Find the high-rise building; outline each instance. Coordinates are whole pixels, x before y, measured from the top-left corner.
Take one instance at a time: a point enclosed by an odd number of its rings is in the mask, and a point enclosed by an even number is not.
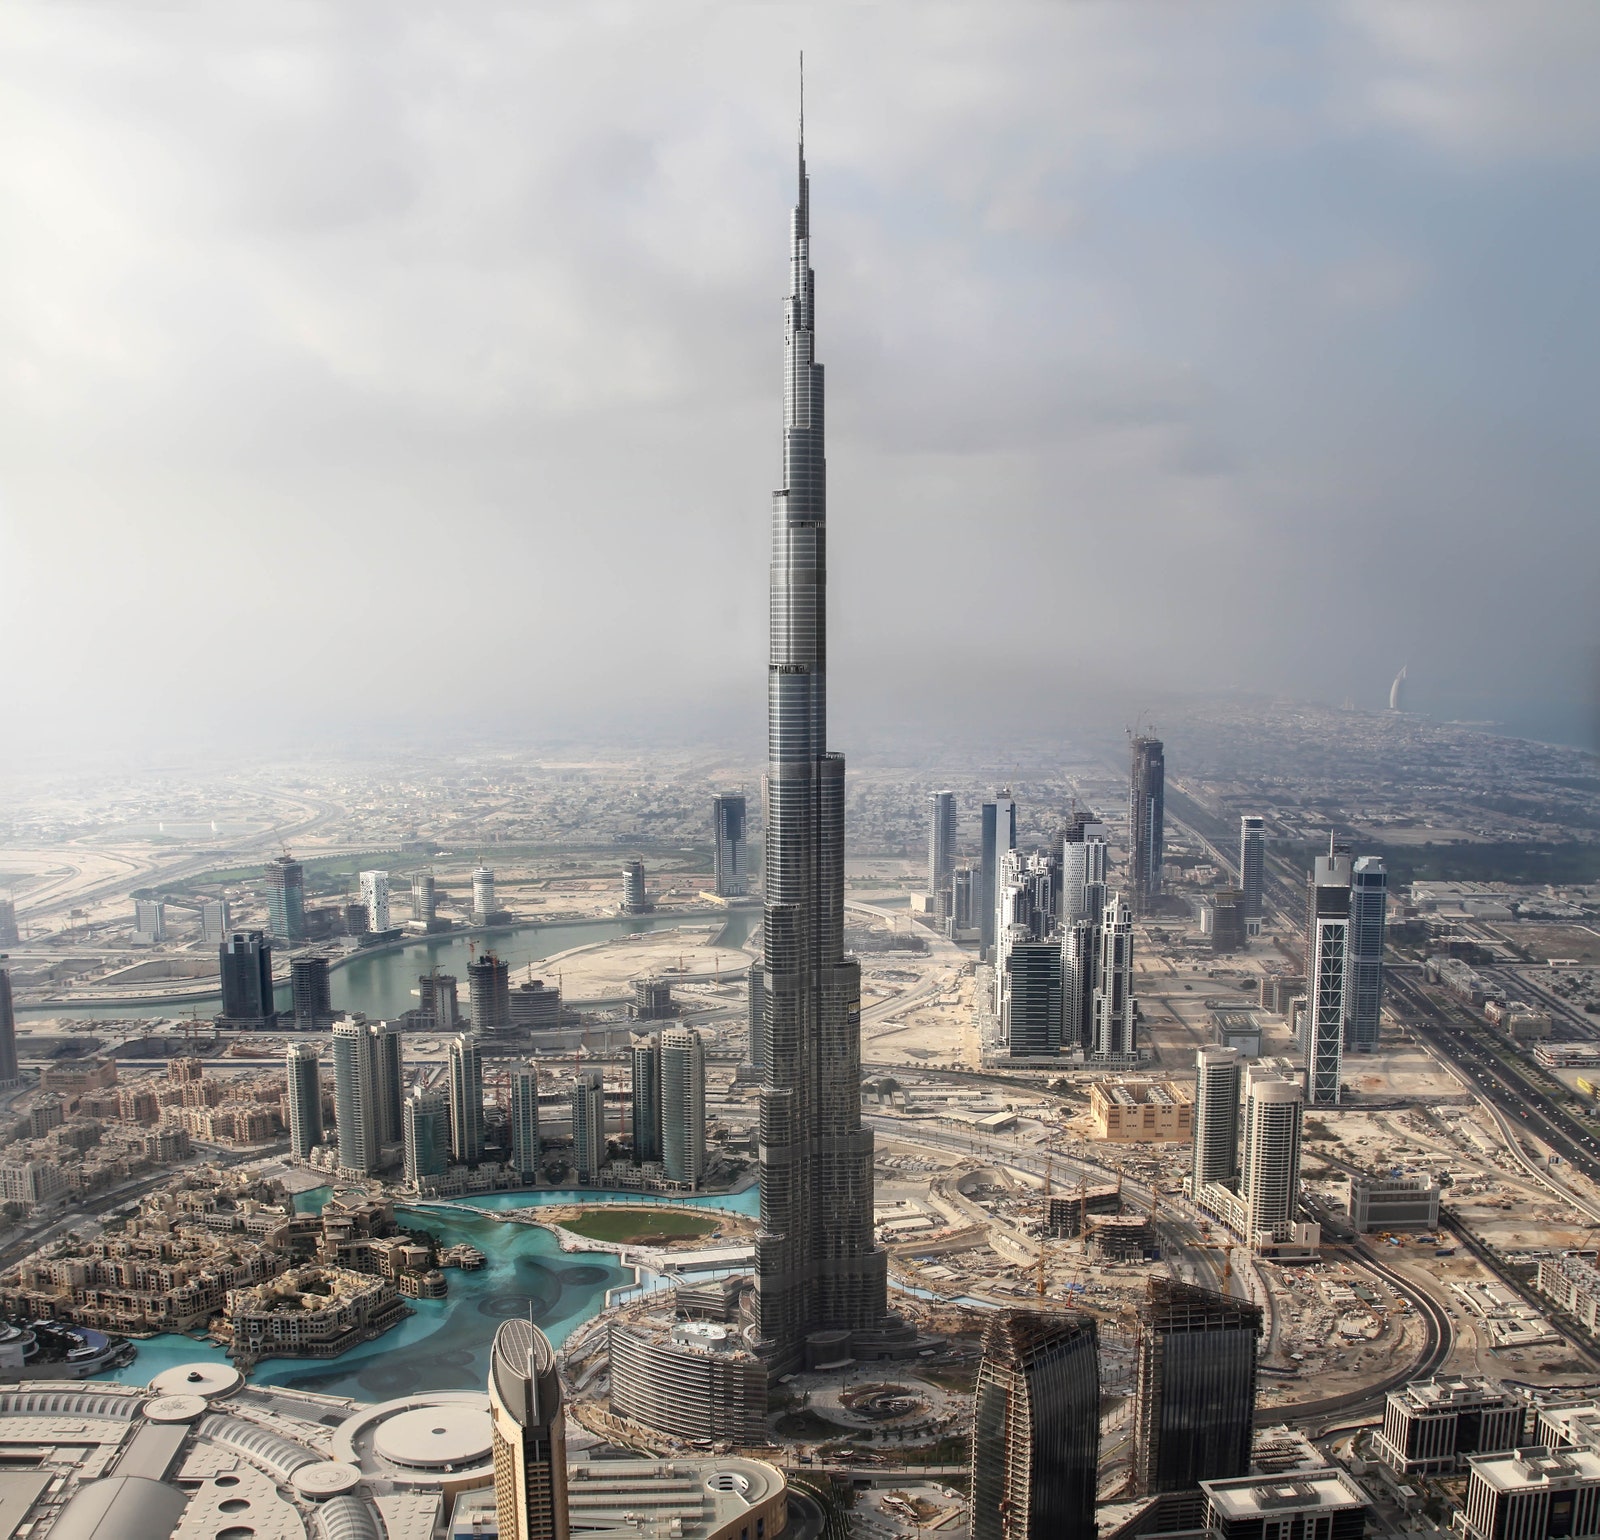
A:
[[[335,1085],[335,1114],[339,1170],[364,1176],[377,1170],[380,1159],[380,1113],[378,1107],[378,1071],[374,1040],[367,1022],[359,1020],[337,1020],[332,1027],[332,1045]]]
[[[1086,915],[1067,928],[1062,941],[1063,1046],[1069,1051],[1081,1049],[1086,1054],[1093,1052],[1095,1024],[1095,1000],[1099,980],[1101,927],[1104,909],[1103,901],[1092,917]]]
[[[511,1075],[511,1162],[513,1170],[526,1180],[538,1174],[541,1148],[538,1101],[538,1071],[530,1065],[515,1069]]]
[[[1141,736],[1133,739],[1131,747],[1129,834],[1129,875],[1133,908],[1137,914],[1148,913],[1162,890],[1162,868],[1164,852],[1164,746],[1161,740]]]
[[[16,1041],[14,1000],[9,968],[0,967],[0,1088],[14,1086],[20,1081],[20,1075]]]
[[[759,1078],[764,1068],[763,1026],[765,1012],[763,988],[763,976],[759,967],[753,966],[747,970],[747,1021],[749,1062]]]
[[[645,870],[643,860],[639,858],[632,858],[622,867],[622,891],[621,912],[625,914],[641,914],[649,912],[652,907],[648,899],[645,880]]]
[[[1069,827],[1063,843],[1061,916],[1063,924],[1068,926],[1086,917],[1098,921],[1103,904],[1095,905],[1092,901],[1096,888],[1103,892],[1107,879],[1107,857],[1108,847],[1106,826],[1081,812]]]
[[[222,1006],[218,1024],[228,1028],[271,1030],[277,1023],[272,978],[272,947],[266,936],[259,930],[232,933],[219,948]]]
[[[706,1164],[705,1063],[704,1042],[700,1032],[691,1027],[665,1028],[660,1037],[660,1089],[662,1158],[667,1180],[697,1188],[704,1175]]]
[[[323,1139],[322,1094],[318,1049],[311,1043],[294,1043],[288,1047],[286,1057],[286,1083],[291,1153],[296,1159],[305,1160]]]
[[[1203,1480],[1242,1476],[1249,1472],[1253,1436],[1257,1346],[1262,1331],[1263,1311],[1246,1301],[1160,1276],[1151,1276],[1138,1327],[1133,1473],[1137,1490],[1144,1495],[1192,1490]]]
[[[634,1041],[631,1050],[631,1110],[632,1156],[634,1164],[659,1162],[662,1157],[662,1122],[659,1042],[654,1037]]]
[[[434,969],[419,977],[419,1007],[425,1028],[442,1032],[454,1032],[460,1021],[457,976]]]
[[[996,920],[999,900],[998,887],[1001,856],[1016,847],[1016,805],[1008,788],[999,794],[995,801],[982,804],[980,819],[980,955],[990,961],[996,941]]]
[[[982,931],[980,907],[982,894],[980,869],[969,866],[960,866],[953,870],[951,885],[950,932],[954,939],[973,939]]]
[[[136,901],[134,932],[137,939],[147,944],[157,944],[165,941],[165,905],[160,900],[140,899]]]
[[[403,1136],[403,1106],[405,1091],[402,1033],[398,1022],[367,1023],[373,1054],[378,1137],[380,1146],[401,1144]]]
[[[498,1540],[568,1540],[567,1472],[561,1390],[554,1352],[547,1338],[531,1322],[512,1317],[497,1328],[492,1349],[488,1388],[492,1417],[492,1440]]]
[[[955,794],[947,789],[931,793],[928,868],[928,893],[934,901],[936,918],[946,918],[951,911],[951,883],[955,857],[956,817]]]
[[[302,865],[286,854],[268,863],[265,870],[269,923],[271,937],[293,944],[299,944],[305,940],[305,916],[304,875]]]
[[[437,887],[433,871],[420,871],[411,876],[411,904],[413,921],[432,928],[437,916]]]
[[[291,958],[290,979],[292,1007],[295,1026],[303,1030],[327,1025],[332,1019],[329,961],[326,956],[312,954]]]
[[[0,898],[0,947],[18,945],[20,940],[17,923],[14,899],[9,898]],[[221,939],[208,936],[206,939]]]
[[[579,1071],[572,1094],[571,1105],[574,1157],[573,1161],[577,1182],[584,1184],[598,1183],[606,1162],[607,1143],[606,1139],[603,1072],[597,1069]]]
[[[713,866],[714,892],[720,896],[742,896],[748,892],[748,874],[745,868],[745,844],[746,800],[743,794],[718,794],[713,799]]]
[[[451,1147],[449,1094],[442,1088],[425,1088],[418,1086],[406,1097],[403,1108],[404,1173],[406,1182],[415,1188],[426,1178],[441,1176],[447,1169]]]
[[[791,221],[791,290],[786,305],[782,482],[774,497],[770,586],[769,747],[762,968],[764,1006],[760,1127],[760,1220],[756,1243],[754,1325],[769,1364],[782,1372],[800,1364],[808,1335],[877,1328],[887,1312],[887,1264],[873,1240],[873,1135],[862,1126],[860,1107],[860,966],[845,953],[843,937],[844,759],[826,746],[826,506],[822,367],[814,359],[814,281],[809,262],[809,192],[802,142],[798,170],[798,199]]]
[[[475,925],[484,925],[497,911],[497,905],[494,870],[480,865],[472,871],[472,920]]]
[[[1286,1237],[1296,1223],[1304,1094],[1300,1081],[1263,1064],[1249,1066],[1244,1076],[1244,1154],[1241,1164],[1240,1191],[1244,1201],[1247,1232],[1251,1239],[1268,1232]]]
[[[361,901],[367,912],[368,929],[372,933],[382,933],[391,929],[389,882],[389,873],[380,869],[359,872]]]
[[[1248,934],[1258,933],[1264,913],[1264,851],[1265,829],[1264,818],[1258,815],[1242,815],[1240,821],[1240,886],[1244,895],[1244,915]]]
[[[1132,914],[1123,895],[1117,892],[1103,911],[1099,949],[1100,972],[1094,1003],[1094,1053],[1127,1058],[1136,1052],[1136,1011],[1133,986],[1133,951]]]
[[[469,1009],[474,1030],[481,1036],[489,1037],[511,1031],[509,966],[493,952],[486,952],[468,962]]]
[[[1062,946],[1057,940],[1025,940],[1013,942],[1007,949],[1005,964],[1007,978],[1001,1022],[1009,1057],[1055,1057],[1062,1048]]]
[[[453,1157],[457,1162],[475,1165],[482,1159],[484,1122],[481,1056],[475,1037],[462,1033],[452,1040],[448,1053],[448,1077],[451,1120],[451,1148]]]
[[[1381,857],[1364,856],[1355,859],[1351,867],[1348,994],[1345,1023],[1345,1045],[1357,1052],[1372,1052],[1379,1046],[1386,919],[1387,869]]]
[[[968,1533],[970,1540],[1096,1540],[1095,1508],[1100,1416],[1100,1384],[1096,1319],[1079,1311],[1043,1312],[1001,1311],[986,1332],[974,1398]]]
[[[1212,890],[1209,896],[1212,950],[1214,954],[1228,954],[1243,950],[1246,944],[1245,896],[1241,888],[1219,887]]]
[[[1220,1046],[1205,1046],[1196,1051],[1196,1087],[1193,1117],[1193,1157],[1190,1193],[1197,1195],[1204,1185],[1213,1181],[1233,1185],[1239,1177],[1239,1133],[1242,1057],[1238,1049]]]
[[[1305,1034],[1308,1099],[1312,1105],[1336,1105],[1340,1099],[1348,988],[1352,863],[1346,854],[1317,857],[1309,891],[1308,1021]]]
[[[230,930],[230,911],[227,899],[203,900],[200,905],[201,939],[203,943],[221,943]]]

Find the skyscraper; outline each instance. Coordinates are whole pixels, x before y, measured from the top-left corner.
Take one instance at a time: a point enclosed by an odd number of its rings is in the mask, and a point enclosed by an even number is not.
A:
[[[407,1096],[403,1109],[404,1174],[406,1182],[415,1188],[425,1178],[441,1176],[446,1171],[450,1154],[450,1102],[447,1092],[439,1088],[425,1088],[418,1086]]]
[[[162,901],[151,899],[138,899],[135,906],[134,936],[136,940],[145,944],[157,944],[166,940],[165,925],[165,905]]]
[[[971,939],[981,931],[981,917],[979,907],[981,900],[980,870],[970,866],[961,866],[954,869],[952,876],[950,924],[950,933],[953,939]]]
[[[1244,1135],[1239,1188],[1245,1203],[1245,1226],[1252,1244],[1266,1231],[1288,1238],[1297,1216],[1304,1093],[1300,1081],[1275,1067],[1264,1063],[1250,1066],[1244,1074],[1243,1101]]]
[[[955,793],[942,789],[931,794],[928,867],[928,893],[935,901],[935,916],[941,919],[949,915],[952,873],[954,868],[956,825]]]
[[[996,939],[996,918],[998,911],[998,886],[1001,855],[1016,848],[1016,806],[1007,788],[1001,792],[995,801],[982,804],[980,820],[980,919],[980,956],[991,961]]]
[[[653,1037],[635,1041],[631,1049],[631,1112],[632,1156],[634,1164],[659,1162],[662,1157],[662,1139],[660,1053],[658,1040]]]
[[[452,1156],[458,1162],[475,1165],[481,1160],[483,1148],[483,1101],[481,1056],[476,1040],[471,1035],[463,1034],[453,1039],[449,1048],[448,1063]]]
[[[1364,856],[1353,861],[1351,879],[1348,998],[1345,1037],[1346,1046],[1360,1052],[1371,1052],[1379,1046],[1386,918],[1387,871],[1382,857]]]
[[[573,1161],[577,1182],[587,1184],[598,1182],[606,1161],[607,1146],[605,1124],[603,1074],[598,1068],[579,1072],[572,1094],[571,1109],[574,1156]]]
[[[322,1099],[319,1056],[316,1047],[309,1043],[295,1043],[288,1047],[286,1057],[286,1083],[291,1153],[297,1159],[306,1160],[323,1138]]]
[[[375,933],[385,932],[391,929],[389,897],[389,872],[380,870],[361,871],[359,877],[361,900],[366,909],[369,931]]]
[[[201,940],[206,943],[219,943],[223,941],[231,928],[229,904],[226,899],[204,900],[200,903]]]
[[[1161,740],[1141,736],[1133,739],[1131,746],[1129,834],[1129,873],[1133,910],[1140,915],[1149,912],[1161,891],[1164,835],[1164,746]]]
[[[763,976],[759,966],[751,966],[747,971],[747,1026],[749,1062],[759,1077],[765,1066],[763,1045],[765,1008],[763,989]]]
[[[0,898],[0,946],[13,946],[19,944],[20,938],[17,923],[14,899],[8,898]],[[209,936],[204,939],[215,939],[220,940],[220,936],[216,937]]]
[[[511,1030],[509,966],[493,952],[486,952],[468,962],[469,1007],[473,1028],[480,1036],[494,1036]]]
[[[302,865],[286,854],[268,863],[265,870],[270,936],[292,944],[300,944],[305,938],[304,874]]]
[[[455,975],[432,969],[429,973],[419,976],[419,1008],[426,1027],[435,1031],[454,1032],[459,1023],[458,979]]]
[[[1305,1034],[1308,1100],[1314,1105],[1335,1105],[1339,1102],[1347,1004],[1352,866],[1349,856],[1338,854],[1316,858],[1309,893],[1308,1023]]]
[[[484,866],[477,866],[472,873],[472,920],[475,925],[485,924],[496,911],[495,872]]]
[[[621,912],[625,914],[641,914],[649,912],[651,906],[647,894],[644,863],[641,858],[632,858],[624,864],[622,871],[622,891]]]
[[[401,1028],[397,1022],[367,1023],[372,1046],[378,1138],[380,1146],[401,1144],[403,1136],[403,1107],[405,1084]]]
[[[1244,912],[1247,934],[1258,934],[1263,916],[1264,840],[1264,819],[1258,815],[1242,815],[1240,821],[1240,886],[1244,894]]]
[[[377,1170],[380,1157],[380,1133],[375,1042],[365,1021],[339,1020],[332,1025],[332,1044],[335,1084],[335,1114],[339,1170],[364,1176]]]
[[[704,1042],[700,1033],[692,1027],[665,1028],[660,1037],[660,1093],[662,1158],[667,1180],[698,1188],[706,1167],[705,1119],[705,1065]]]
[[[291,1000],[295,1026],[302,1030],[327,1025],[332,1019],[329,961],[326,956],[310,954],[291,958],[290,969]]]
[[[826,534],[823,367],[814,360],[814,280],[809,261],[809,192],[802,137],[798,163],[798,200],[791,219],[791,286],[787,301],[783,406],[783,480],[773,499],[773,556],[770,574],[769,755],[762,969],[764,1009],[760,1125],[760,1224],[756,1239],[755,1329],[774,1368],[791,1369],[800,1361],[808,1334],[877,1327],[887,1311],[887,1257],[873,1246],[873,1137],[860,1118],[860,968],[843,945],[844,759],[826,748]]]
[[[1103,891],[1107,878],[1107,833],[1105,825],[1081,813],[1066,832],[1063,848],[1061,919],[1066,926],[1084,918],[1092,918],[1098,922],[1103,906],[1103,895],[1099,904],[1092,903],[1095,888]]]
[[[1147,1299],[1140,1312],[1137,1351],[1133,1477],[1141,1494],[1193,1490],[1200,1481],[1246,1475],[1250,1466],[1256,1389],[1256,1352],[1263,1321],[1262,1309],[1245,1301],[1160,1276],[1149,1278]]]
[[[514,1170],[527,1181],[538,1173],[541,1150],[538,1101],[538,1072],[533,1066],[522,1066],[511,1073],[511,1163]]]
[[[1239,1130],[1242,1058],[1238,1049],[1219,1046],[1204,1046],[1196,1054],[1196,1089],[1193,1113],[1193,1158],[1190,1192],[1195,1196],[1206,1183],[1217,1182],[1232,1185],[1239,1176]]]
[[[1080,1311],[1042,1312],[1006,1310],[998,1315],[986,1332],[974,1399],[968,1534],[971,1540],[1096,1540],[1095,1506],[1100,1414],[1100,1386],[1096,1320]]]
[[[1005,964],[1007,976],[1001,1021],[1008,1052],[1011,1057],[1055,1057],[1062,1048],[1062,945],[1056,940],[1020,940],[1008,946]]]
[[[743,794],[718,794],[713,799],[713,864],[714,892],[720,896],[742,896],[748,892],[748,875],[745,869],[745,840],[746,800]]]
[[[1094,913],[1074,921],[1065,931],[1062,943],[1063,1046],[1069,1051],[1080,1049],[1086,1054],[1093,1052],[1095,1024],[1095,999],[1099,981],[1101,928],[1104,908],[1103,899]]]
[[[1094,1000],[1094,1053],[1111,1056],[1130,1056],[1136,1052],[1136,1012],[1134,999],[1132,915],[1124,896],[1118,892],[1108,903],[1103,913],[1099,946],[1099,981]]]
[[[272,1029],[277,1023],[272,980],[272,947],[266,936],[259,930],[232,933],[219,947],[222,1005],[218,1025],[238,1029]]]
[[[492,1439],[497,1526],[500,1540],[568,1540],[567,1474],[560,1381],[550,1341],[531,1322],[512,1317],[497,1328],[492,1349],[488,1388],[492,1417]]]
[[[0,1088],[16,1085],[20,1079],[15,1030],[15,1011],[10,970],[0,966]]]
[[[413,874],[411,881],[411,903],[413,920],[430,928],[435,922],[437,911],[437,893],[436,880],[432,871],[422,871]]]

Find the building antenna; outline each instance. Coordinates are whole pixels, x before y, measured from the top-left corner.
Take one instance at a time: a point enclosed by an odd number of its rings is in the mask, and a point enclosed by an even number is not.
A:
[[[798,126],[799,140],[802,150],[804,143],[804,54],[802,49],[799,53],[799,117]]]

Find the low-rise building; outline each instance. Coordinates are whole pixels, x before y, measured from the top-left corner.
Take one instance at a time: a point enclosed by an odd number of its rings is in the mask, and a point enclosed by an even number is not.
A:
[[[1110,1079],[1093,1082],[1090,1089],[1090,1109],[1094,1138],[1114,1142],[1188,1142],[1193,1135],[1193,1094],[1191,1088],[1171,1081]]]
[[[1600,1271],[1590,1257],[1577,1251],[1540,1258],[1535,1283],[1538,1290],[1591,1331],[1600,1323]]]
[[[1217,1540],[1360,1540],[1365,1530],[1369,1500],[1360,1486],[1344,1471],[1330,1467],[1319,1470],[1203,1481],[1199,1484],[1206,1503],[1206,1532]]]
[[[765,1435],[767,1385],[765,1365],[746,1348],[736,1329],[710,1322],[616,1321],[609,1328],[612,1411],[655,1430],[686,1439],[726,1440],[743,1445],[759,1442]]]
[[[1414,1230],[1429,1231],[1438,1227],[1440,1194],[1438,1184],[1426,1175],[1407,1177],[1351,1176],[1349,1180],[1349,1211],[1353,1227],[1361,1233]]]
[[[1468,1540],[1555,1540],[1555,1536],[1580,1540],[1600,1534],[1600,1456],[1588,1449],[1551,1450],[1540,1445],[1472,1457],[1462,1524]]]
[[[252,1362],[278,1356],[331,1358],[381,1334],[411,1313],[390,1280],[339,1268],[313,1264],[290,1271],[254,1288],[229,1291],[225,1309],[231,1341],[230,1354],[237,1360]]]
[[[1387,1393],[1383,1428],[1373,1441],[1378,1458],[1399,1476],[1455,1471],[1466,1456],[1514,1449],[1524,1436],[1526,1403],[1494,1381],[1480,1376],[1455,1376],[1415,1382]]]

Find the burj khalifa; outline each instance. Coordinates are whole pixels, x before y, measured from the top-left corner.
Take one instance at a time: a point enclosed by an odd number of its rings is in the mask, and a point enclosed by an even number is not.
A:
[[[823,368],[814,360],[814,277],[809,264],[809,190],[801,121],[797,204],[791,216],[791,287],[786,303],[782,487],[774,493],[770,582],[769,738],[763,955],[760,967],[760,1227],[756,1243],[755,1336],[775,1372],[847,1347],[848,1334],[881,1327],[886,1312],[887,1258],[873,1246],[873,1135],[862,1126],[860,1104],[860,968],[843,946],[844,759],[826,748],[826,511]]]

